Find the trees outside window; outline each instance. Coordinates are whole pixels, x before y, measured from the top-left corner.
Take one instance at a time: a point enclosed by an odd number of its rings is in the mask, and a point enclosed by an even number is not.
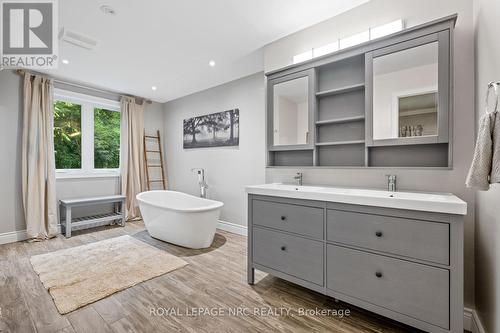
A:
[[[82,152],[81,141],[82,143],[81,122],[81,105],[74,103],[59,101],[54,102],[54,139],[55,161],[56,169],[80,169],[82,162],[81,156]]]
[[[60,90],[56,90],[54,98],[54,144],[57,176],[81,176],[103,174],[118,175],[120,164],[120,106],[118,102]]]
[[[120,116],[119,112],[112,111],[100,108],[94,108],[94,169],[112,168],[114,169],[119,168],[120,158]]]

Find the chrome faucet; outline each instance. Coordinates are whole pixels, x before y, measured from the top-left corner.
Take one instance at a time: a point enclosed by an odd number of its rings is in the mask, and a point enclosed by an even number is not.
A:
[[[393,192],[397,191],[397,176],[395,175],[386,175],[386,176],[388,179],[388,184],[387,182],[388,190],[389,191]]]
[[[302,186],[303,182],[303,174],[301,172],[297,172],[296,175],[295,177],[294,175],[294,180],[296,181],[296,185],[301,186]]]
[[[198,181],[200,188],[200,197],[202,198],[206,198],[207,196],[207,190],[209,187],[205,180],[205,170],[202,168],[193,168],[192,167],[191,172],[196,172],[198,175]]]

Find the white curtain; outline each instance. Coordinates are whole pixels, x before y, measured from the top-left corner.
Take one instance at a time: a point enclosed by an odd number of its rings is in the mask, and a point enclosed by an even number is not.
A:
[[[22,180],[23,204],[28,237],[32,239],[46,239],[54,236],[58,233],[57,222],[57,205],[55,183],[55,164],[53,130],[53,83],[51,79],[24,73],[24,100],[23,123],[22,152]]]
[[[144,105],[140,105],[136,103],[134,98],[128,97],[122,97],[121,102],[121,145],[122,149],[121,154],[121,193],[126,196],[126,204],[125,211],[127,220],[135,219],[141,217],[136,198],[136,195],[144,190],[144,172],[145,174],[144,163],[143,134],[144,128]]]

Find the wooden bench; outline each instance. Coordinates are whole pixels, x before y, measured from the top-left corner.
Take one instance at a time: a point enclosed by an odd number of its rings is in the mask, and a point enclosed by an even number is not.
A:
[[[109,224],[113,224],[118,221],[121,226],[125,226],[125,216],[124,209],[126,196],[121,195],[114,195],[110,196],[92,197],[86,198],[68,199],[60,200],[60,211],[61,225],[64,229],[64,233],[67,238],[71,237],[72,230],[78,230]],[[114,204],[114,212],[103,214],[99,214],[77,218],[72,218],[72,208],[95,205],[100,205],[103,204]]]

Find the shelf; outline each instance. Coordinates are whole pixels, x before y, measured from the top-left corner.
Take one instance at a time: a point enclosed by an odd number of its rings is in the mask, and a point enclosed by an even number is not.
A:
[[[365,140],[354,140],[352,141],[345,141],[327,142],[320,142],[316,143],[316,146],[330,146],[347,145],[364,144],[365,142]]]
[[[334,119],[324,120],[318,121],[317,120],[316,125],[320,125],[337,124],[351,122],[360,121],[365,119],[365,116],[352,116],[354,117],[349,117]]]
[[[78,230],[86,226],[91,225],[98,224],[111,221],[123,219],[124,215],[121,213],[107,213],[101,214],[96,215],[77,218],[72,219],[71,224],[71,230]],[[65,225],[65,222],[62,223]]]
[[[309,144],[300,144],[298,145],[284,145],[272,146],[267,149],[271,152],[288,151],[300,151],[311,150],[315,149]]]
[[[336,166],[351,167],[356,166],[358,167],[365,166],[365,148],[364,144],[346,144],[346,145],[334,143],[333,145],[327,145],[319,146],[317,154],[318,156],[318,166]],[[350,141],[356,143],[360,141]]]
[[[365,85],[364,83],[360,83],[362,84],[357,84],[343,87],[324,91],[317,92],[316,95],[318,97],[330,96],[333,95],[345,93],[364,89]]]
[[[437,114],[437,109],[433,108],[428,109],[414,110],[400,111],[399,116],[401,117],[405,117],[418,116],[426,114]]]
[[[313,166],[314,150],[289,150],[287,151],[278,151],[270,152],[268,163],[274,166]]]

